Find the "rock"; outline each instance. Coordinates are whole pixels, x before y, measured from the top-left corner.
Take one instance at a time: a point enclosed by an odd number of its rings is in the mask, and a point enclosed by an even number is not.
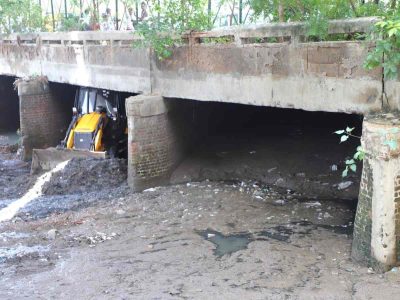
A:
[[[349,187],[354,183],[351,181],[344,181],[346,182],[342,182],[338,184],[338,190],[342,190],[347,188]]]
[[[52,229],[48,231],[46,235],[46,238],[49,240],[55,240],[58,233],[59,232],[55,229]]]
[[[334,164],[330,166],[331,171],[334,172],[338,170],[338,166],[335,164]]]
[[[207,237],[210,238],[215,237],[215,234],[209,233],[208,232]]]
[[[116,210],[116,214],[121,215],[125,214],[125,211],[121,209],[117,209],[119,210]]]
[[[285,200],[282,200],[278,199],[280,200],[275,200],[274,203],[276,205],[282,205],[282,206],[286,204]]]
[[[309,208],[310,207],[320,207],[321,205],[321,203],[317,201],[313,202],[305,202],[304,205]]]

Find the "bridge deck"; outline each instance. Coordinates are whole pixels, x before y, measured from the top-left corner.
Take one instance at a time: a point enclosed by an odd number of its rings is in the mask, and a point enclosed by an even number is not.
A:
[[[368,47],[365,41],[303,42],[306,35],[306,28],[304,23],[277,24],[237,27],[187,34],[182,37],[184,44],[176,48],[172,57],[161,61],[148,49],[133,48],[131,44],[140,38],[128,32],[88,32],[46,33],[3,36],[0,40],[0,74],[24,77],[37,74],[47,76],[49,81],[138,93],[158,93],[166,97],[184,98],[206,101],[215,101],[326,111],[339,111],[351,113],[365,113],[381,109],[382,81],[382,70],[366,71],[362,66]],[[364,33],[370,30],[376,18],[362,18],[329,22],[329,34],[352,33]],[[398,109],[399,82],[386,82],[386,91],[392,108]]]

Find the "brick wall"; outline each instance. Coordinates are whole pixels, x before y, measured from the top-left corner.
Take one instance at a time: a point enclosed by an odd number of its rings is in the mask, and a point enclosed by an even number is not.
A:
[[[51,90],[51,86],[44,81],[38,80],[33,80],[18,83],[18,92],[20,103],[20,127],[22,136],[23,158],[28,161],[31,157],[33,148],[45,148],[57,146],[64,137],[70,118],[70,112],[71,108],[67,108],[67,104],[57,97]]]
[[[182,147],[182,141],[179,127],[184,127],[174,116],[174,112],[168,110],[167,106],[163,98],[158,96],[146,96],[141,95],[128,98],[126,103],[128,120],[128,184],[136,191],[140,191],[152,187],[168,184],[170,176],[175,167],[183,157],[184,147]]]
[[[373,177],[368,155],[364,158],[362,175],[359,194],[358,203],[354,227],[352,249],[352,257],[358,261],[363,261],[369,263],[371,255],[371,238],[372,216],[372,206],[373,184]]]

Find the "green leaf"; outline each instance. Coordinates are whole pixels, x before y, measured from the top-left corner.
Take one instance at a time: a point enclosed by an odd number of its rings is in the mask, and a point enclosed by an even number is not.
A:
[[[397,33],[397,28],[391,28],[388,32],[388,36],[391,37]]]
[[[352,128],[347,127],[346,130],[347,133],[351,133],[355,128],[354,127]]]
[[[356,162],[352,159],[350,160],[346,160],[345,164],[346,162],[346,165],[350,165],[355,163]]]
[[[350,164],[350,169],[354,172],[356,172],[357,168],[356,164],[352,164],[351,166]]]
[[[385,21],[380,21],[374,24],[376,25],[374,26],[382,28],[386,26],[387,24],[387,22]]]
[[[364,159],[364,153],[361,149],[361,151],[358,151],[354,154],[353,159],[358,160],[360,161]]]
[[[349,137],[348,135],[342,135],[340,141],[340,143],[347,141]]]
[[[348,167],[346,167],[346,168],[342,173],[342,177],[346,177],[348,174]]]
[[[335,131],[334,133],[340,135],[344,133],[346,131],[344,130],[337,130],[339,131]]]

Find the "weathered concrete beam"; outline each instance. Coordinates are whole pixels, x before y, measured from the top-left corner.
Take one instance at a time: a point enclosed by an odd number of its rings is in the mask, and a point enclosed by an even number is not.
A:
[[[27,78],[33,75],[45,75],[49,81],[84,86],[136,93],[147,93],[151,91],[150,58],[148,49],[135,49],[128,45],[124,46],[98,45],[77,45],[67,46],[41,45],[39,48],[34,45],[24,45],[20,46],[12,44],[0,44],[0,74],[7,74]]]
[[[173,97],[199,100],[204,101],[216,101],[275,107],[303,109],[310,111],[321,111],[355,113],[361,114],[381,110],[381,95],[382,91],[381,70],[368,71],[363,68],[363,61],[368,49],[363,44],[356,42],[322,42],[293,45],[283,44],[238,47],[231,45],[212,47],[203,46],[181,47],[175,50],[173,55],[170,59],[162,61],[152,60],[153,66],[153,91],[167,97]],[[398,107],[398,100],[393,99],[393,108]]]

